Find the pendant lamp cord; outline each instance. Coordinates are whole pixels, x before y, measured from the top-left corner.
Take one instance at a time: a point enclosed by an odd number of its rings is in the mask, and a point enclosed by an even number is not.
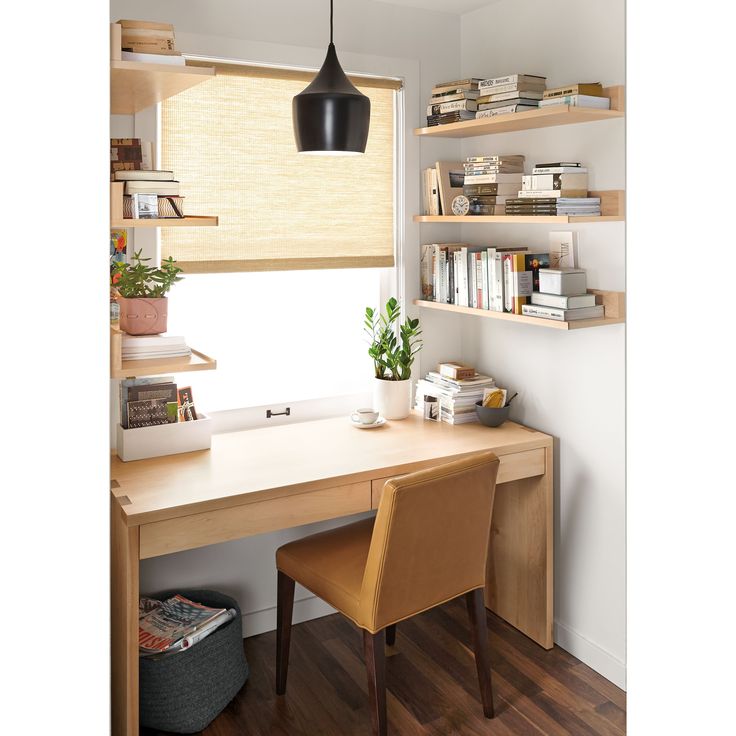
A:
[[[330,0],[330,44],[334,43],[333,42],[333,4],[334,0]]]

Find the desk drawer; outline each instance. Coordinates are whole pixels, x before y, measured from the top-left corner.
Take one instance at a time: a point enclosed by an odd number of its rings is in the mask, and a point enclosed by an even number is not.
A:
[[[236,507],[205,512],[168,520],[145,524],[140,527],[140,559],[148,558],[281,529],[292,527],[370,510],[371,506],[371,489],[369,481],[246,504]]]
[[[499,456],[500,464],[497,480],[498,484],[541,475],[545,474],[545,452],[542,448]],[[401,477],[399,476],[391,476],[371,481],[371,505],[374,509],[378,507],[385,482],[391,477]]]

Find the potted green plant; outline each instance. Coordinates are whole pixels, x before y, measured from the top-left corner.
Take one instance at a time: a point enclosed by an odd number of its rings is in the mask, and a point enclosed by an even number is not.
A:
[[[368,353],[374,363],[374,410],[378,411],[383,417],[390,420],[403,419],[409,415],[411,407],[411,370],[415,356],[422,348],[420,337],[419,319],[407,318],[400,324],[400,306],[397,300],[393,297],[388,300],[385,313],[379,313],[368,306],[365,311],[364,326],[370,342]]]
[[[167,294],[173,284],[183,279],[179,275],[182,271],[171,257],[163,261],[159,268],[147,265],[151,258],[141,258],[141,249],[133,254],[130,262],[116,262],[112,277],[112,283],[119,295],[117,299],[120,306],[119,326],[122,331],[132,335],[158,334],[167,331]]]

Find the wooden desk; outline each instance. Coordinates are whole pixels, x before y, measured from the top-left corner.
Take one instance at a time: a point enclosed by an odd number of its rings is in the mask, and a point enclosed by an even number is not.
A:
[[[138,634],[139,560],[238,538],[376,509],[386,478],[434,465],[483,449],[492,449],[501,459],[493,518],[486,595],[487,606],[545,648],[552,648],[553,598],[553,520],[552,437],[509,421],[495,430],[476,424],[457,426],[428,422],[416,415],[378,429],[363,431],[352,428],[345,417],[216,435],[211,450],[125,463],[114,457],[111,472],[112,717],[114,734],[138,734]]]

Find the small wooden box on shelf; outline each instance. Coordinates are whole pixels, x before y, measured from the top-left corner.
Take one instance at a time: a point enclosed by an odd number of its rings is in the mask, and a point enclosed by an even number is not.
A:
[[[111,325],[110,346],[110,360],[111,378],[116,379],[127,378],[216,369],[217,365],[216,360],[192,348],[192,356],[175,358],[134,360],[122,360],[122,337],[124,333],[116,325]]]
[[[588,292],[596,294],[596,303],[604,305],[604,317],[566,322],[542,318],[461,306],[439,302],[420,300],[413,300],[415,305],[423,308],[513,322],[561,330],[573,330],[625,323],[625,292],[619,292],[588,289]]]
[[[121,24],[111,23],[110,50],[111,113],[116,114],[133,114],[175,95],[213,77],[215,73],[214,67],[145,63],[121,60]]]

